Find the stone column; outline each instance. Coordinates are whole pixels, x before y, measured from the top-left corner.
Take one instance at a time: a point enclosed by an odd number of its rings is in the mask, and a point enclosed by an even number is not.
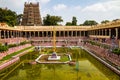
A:
[[[101,31],[99,29],[99,37],[101,35]]]
[[[17,31],[15,31],[15,39],[17,36]]]
[[[18,37],[20,37],[20,31],[18,31]]]
[[[75,31],[75,35],[77,38],[77,31]]]
[[[65,37],[65,31],[63,31],[63,37]]]
[[[33,35],[35,38],[35,32],[34,30]]]
[[[102,36],[104,36],[103,32],[104,34],[103,30],[104,31],[102,28]]]
[[[92,35],[94,35],[94,30],[92,30]],[[84,33],[84,32],[83,31],[83,33]]]
[[[1,29],[0,31],[0,40],[1,38]]]
[[[9,31],[7,31],[7,38],[9,38]]]
[[[94,31],[94,35],[96,35],[95,29]]]
[[[61,37],[60,30],[59,32],[59,37]]]
[[[50,36],[53,37],[52,35],[52,31],[50,32],[51,34]]]
[[[109,29],[109,35],[111,38],[111,29]]]
[[[107,36],[107,29],[105,29],[105,36]]]
[[[98,35],[98,30],[96,30],[96,35]]]
[[[83,35],[85,38],[85,31],[83,31]]]
[[[46,37],[48,37],[48,31],[46,31]]]
[[[10,35],[12,39],[13,38],[12,31],[10,31]]]
[[[38,32],[38,38],[39,36],[39,30]]]
[[[29,32],[29,36],[31,39],[31,32]]]
[[[42,30],[42,36],[43,38],[44,36],[43,33],[44,34]]]
[[[67,35],[69,38],[69,31],[67,31]]]
[[[118,28],[114,28],[116,29],[116,39],[118,39]]]
[[[73,37],[73,31],[71,31],[71,37]]]
[[[20,37],[22,37],[22,32],[20,30]]]
[[[19,38],[20,36],[20,31],[18,32],[19,34]]]
[[[80,38],[81,36],[81,30],[80,32]]]

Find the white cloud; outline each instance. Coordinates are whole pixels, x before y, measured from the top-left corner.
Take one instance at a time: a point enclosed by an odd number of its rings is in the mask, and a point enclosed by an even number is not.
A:
[[[64,10],[68,7],[67,6],[63,4],[59,4],[57,5],[56,5],[52,8],[56,11],[59,11]]]
[[[51,1],[49,0],[0,0],[0,7],[2,8],[6,8],[7,6],[7,8],[17,12],[19,15],[19,13],[23,13],[24,5],[25,2],[31,2],[35,3],[39,2],[40,3],[40,7],[41,9],[41,5],[46,4]]]
[[[36,0],[39,2],[44,4],[50,2],[50,0]]]
[[[91,5],[84,8],[82,11],[97,11],[95,12],[100,11],[106,11],[106,9],[104,5],[100,3],[92,5]]]
[[[98,3],[91,5],[85,7],[85,9],[84,7],[82,11],[88,11],[99,12],[103,11],[101,12],[106,12],[111,10],[115,10],[118,9],[116,10],[120,9],[120,3],[119,5],[120,1],[116,0],[117,1],[110,1],[102,3]]]
[[[83,8],[80,6],[75,6],[74,9],[77,10],[81,10]]]

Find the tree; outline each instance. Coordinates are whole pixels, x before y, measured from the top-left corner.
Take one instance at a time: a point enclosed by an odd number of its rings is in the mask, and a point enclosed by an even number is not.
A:
[[[76,25],[75,26],[77,25],[77,21],[76,17],[73,17],[72,20],[72,25]]]
[[[66,22],[66,26],[76,26],[77,25],[77,21],[76,17],[75,18],[73,15],[72,22]]]
[[[104,20],[100,22],[102,23],[101,24],[105,23],[105,24],[111,21],[107,20]]]
[[[9,26],[13,26],[16,25],[17,14],[13,11],[6,9],[1,9],[0,7],[0,22],[4,22],[8,24]]]
[[[97,25],[98,23],[96,21],[92,20],[86,20],[83,24],[83,26],[88,26]]]
[[[66,26],[71,26],[73,24],[70,22],[66,22]]]
[[[58,23],[63,21],[61,17],[59,16],[50,16],[48,13],[47,16],[43,18],[43,22],[45,26],[56,25],[58,25]]]
[[[20,25],[21,23],[21,19],[22,21],[23,14],[18,14],[17,17],[17,23],[15,24]]]

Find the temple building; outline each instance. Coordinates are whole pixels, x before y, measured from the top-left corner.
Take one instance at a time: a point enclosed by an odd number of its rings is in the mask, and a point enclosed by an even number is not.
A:
[[[21,25],[28,26],[38,26],[42,25],[42,22],[39,8],[39,3],[30,3],[32,2],[28,3],[25,2],[24,7],[24,9],[22,21]]]

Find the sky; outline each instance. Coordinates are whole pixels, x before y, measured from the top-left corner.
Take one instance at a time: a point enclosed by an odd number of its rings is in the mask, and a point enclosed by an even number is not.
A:
[[[10,9],[14,11],[18,14],[19,14],[23,13],[24,7],[24,3],[27,2],[32,2],[34,3],[39,2],[40,4],[40,13],[42,18],[46,16],[46,14],[54,15],[57,16],[61,16],[64,21],[64,22],[60,23],[64,25],[66,22],[70,22],[72,21],[72,17],[75,16],[77,19],[77,23],[78,25],[83,23],[86,20],[94,20],[98,22],[99,23],[104,20],[109,20],[111,21],[115,19],[120,19],[120,0],[0,0],[0,7],[2,8],[6,8],[6,6],[9,10]]]

